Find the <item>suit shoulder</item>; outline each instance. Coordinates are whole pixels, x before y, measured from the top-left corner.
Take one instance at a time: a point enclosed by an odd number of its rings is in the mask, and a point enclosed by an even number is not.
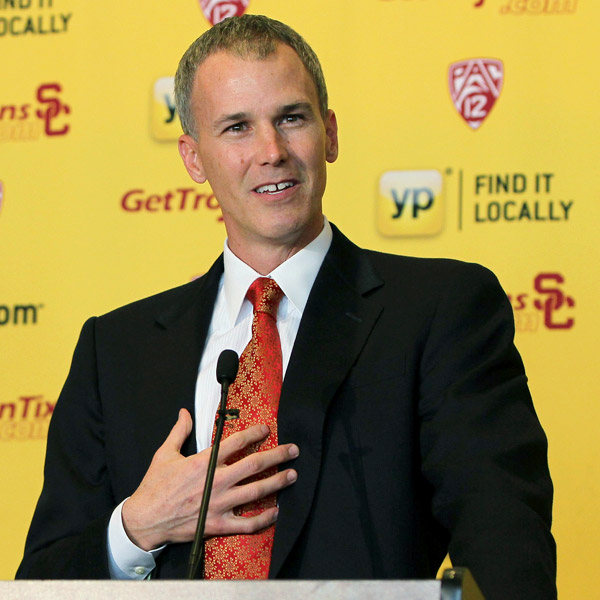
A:
[[[490,285],[500,287],[496,276],[490,269],[477,263],[467,262],[455,259],[445,258],[425,258],[391,254],[370,250],[364,250],[366,254],[382,277],[389,281],[395,279],[409,281],[414,284],[422,284],[437,287],[449,285],[459,286],[478,285]]]
[[[118,323],[125,321],[145,320],[149,318],[153,318],[160,314],[173,309],[173,307],[185,307],[191,304],[203,288],[205,276],[198,279],[161,292],[142,299],[137,300],[115,309],[97,318],[100,325],[106,325]]]

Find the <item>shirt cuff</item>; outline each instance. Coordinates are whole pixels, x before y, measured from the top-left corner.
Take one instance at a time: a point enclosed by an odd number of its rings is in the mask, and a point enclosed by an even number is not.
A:
[[[155,560],[166,546],[164,545],[148,552],[141,549],[130,540],[125,531],[122,520],[122,506],[126,499],[113,510],[107,531],[107,540],[109,571],[111,579],[126,580],[142,580],[148,577],[156,565]]]

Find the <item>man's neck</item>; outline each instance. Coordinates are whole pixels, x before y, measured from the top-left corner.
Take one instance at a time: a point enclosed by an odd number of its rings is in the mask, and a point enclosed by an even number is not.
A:
[[[230,246],[231,251],[241,260],[261,275],[265,276],[269,274],[285,261],[302,249],[301,247],[268,249],[261,249],[261,252],[256,249],[252,252],[243,251],[239,253],[238,249]]]
[[[268,275],[280,265],[312,242],[322,232],[322,225],[319,229],[310,232],[298,238],[292,243],[283,244],[279,243],[270,244],[266,243],[251,245],[245,245],[237,244],[230,237],[227,243],[231,251],[241,260],[261,275]]]

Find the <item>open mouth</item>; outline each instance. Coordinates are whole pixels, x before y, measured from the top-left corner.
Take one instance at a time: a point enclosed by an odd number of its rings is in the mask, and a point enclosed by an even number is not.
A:
[[[273,194],[296,185],[295,181],[283,181],[283,182],[265,185],[255,188],[255,192],[262,194]]]

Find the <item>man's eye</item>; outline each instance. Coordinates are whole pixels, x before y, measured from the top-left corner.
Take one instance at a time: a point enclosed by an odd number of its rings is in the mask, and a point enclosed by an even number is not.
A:
[[[303,120],[303,116],[300,114],[288,114],[290,115],[285,115],[281,120],[282,123],[294,123],[299,122]]]
[[[234,124],[229,126],[224,130],[227,132],[232,132],[236,133],[237,132],[241,132],[245,130],[247,126],[246,123],[236,123]]]

